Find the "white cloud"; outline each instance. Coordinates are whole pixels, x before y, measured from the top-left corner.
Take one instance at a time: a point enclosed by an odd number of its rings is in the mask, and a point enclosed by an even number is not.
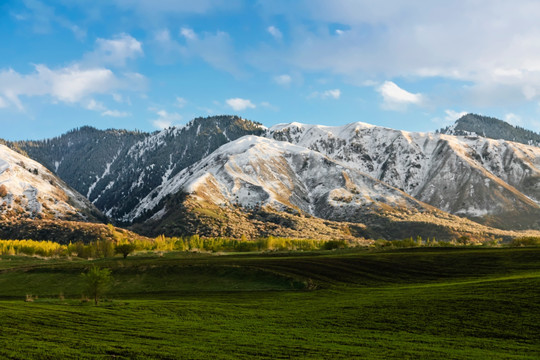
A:
[[[88,65],[104,65],[125,66],[127,60],[136,58],[143,55],[142,43],[126,33],[122,33],[110,39],[97,38],[96,43],[95,50],[92,52],[85,55],[83,62]]]
[[[152,119],[152,123],[156,128],[160,129],[164,129],[167,128],[171,126],[175,126],[179,125],[182,120],[183,119],[181,115],[175,112],[171,113],[168,112],[164,110],[159,110],[155,112],[158,116],[159,117],[153,120]]]
[[[129,105],[130,106],[132,105],[131,100],[132,99],[128,96],[117,93],[113,93],[112,96],[114,101],[118,103],[124,103]]]
[[[522,90],[522,92],[526,99],[529,100],[533,99],[537,95],[538,91],[536,88],[531,85],[525,85]]]
[[[447,122],[453,123],[454,122],[460,118],[468,114],[468,112],[467,111],[457,112],[453,110],[445,110],[446,115],[444,119]]]
[[[251,101],[247,99],[237,98],[226,99],[226,104],[236,111],[241,111],[250,108],[256,108],[256,107]]]
[[[122,103],[124,100],[122,95],[117,93],[113,93],[112,96],[114,100],[115,101],[119,103]]]
[[[100,102],[97,101],[93,99],[90,99],[86,105],[86,109],[94,111],[103,111],[107,110],[105,106]]]
[[[323,91],[322,97],[324,98],[328,98],[339,99],[341,95],[341,93],[340,89],[331,89],[333,90],[328,90],[324,92]]]
[[[183,28],[180,30],[180,34],[184,37],[189,40],[196,40],[197,38],[196,34],[195,33],[192,29],[188,28]]]
[[[187,100],[181,97],[176,97],[175,106],[182,108],[187,104]]]
[[[21,74],[11,69],[0,71],[0,94],[6,98],[8,102],[21,110],[24,108],[19,97],[50,96],[53,100],[68,103],[74,103],[83,102],[83,106],[87,107],[90,96],[96,94],[109,94],[121,90],[134,90],[144,87],[145,78],[139,74],[126,74],[122,77],[118,77],[111,70],[99,67],[93,68],[83,68],[76,64],[67,67],[56,69],[51,69],[44,65],[35,65],[35,72],[28,74]]]
[[[291,25],[290,42],[276,46],[265,44],[251,51],[248,57],[251,64],[260,68],[271,69],[286,66],[309,72],[328,72],[341,75],[349,81],[358,84],[367,79],[424,78],[443,78],[467,82],[467,87],[454,87],[462,103],[488,105],[515,104],[521,102],[540,100],[540,47],[537,42],[540,35],[540,2],[533,0],[518,0],[514,2],[503,0],[467,0],[456,2],[449,6],[436,1],[419,1],[413,10],[408,2],[393,0],[378,2],[366,0],[298,0],[293,7],[285,0],[275,0],[268,2],[260,2],[261,12],[266,16],[283,16],[294,20]],[[324,25],[340,24],[347,28],[345,33],[321,31]],[[302,25],[313,21],[321,26],[311,28]]]
[[[274,80],[277,84],[285,86],[289,85],[292,81],[292,79],[290,75],[284,74],[282,75],[276,76],[275,75]]]
[[[466,111],[459,112],[452,110],[448,109],[444,111],[446,116],[442,117],[435,117],[430,120],[440,126],[449,126],[447,125],[452,124],[457,120],[469,113]]]
[[[92,111],[96,111],[101,113],[101,116],[118,117],[126,117],[131,115],[130,113],[122,111],[116,110],[111,110],[106,107],[102,102],[97,101],[93,99],[91,99],[85,104],[85,108]]]
[[[523,121],[521,117],[520,116],[513,113],[507,113],[504,118],[504,120],[510,124],[515,126],[519,126],[523,125]]]
[[[280,30],[274,26],[269,26],[267,29],[268,32],[276,39],[282,39],[282,35],[283,36]]]
[[[375,89],[381,94],[383,98],[383,102],[382,106],[384,109],[400,111],[406,109],[407,105],[412,104],[420,104],[423,100],[422,94],[416,93],[418,94],[411,93],[401,88],[392,81],[386,81]]]
[[[107,110],[101,113],[102,116],[119,117],[127,117],[131,115],[130,113],[122,111],[116,110]]]
[[[339,99],[341,95],[341,90],[339,89],[331,89],[322,92],[318,92],[318,91],[311,93],[308,97],[308,98],[333,99]]]

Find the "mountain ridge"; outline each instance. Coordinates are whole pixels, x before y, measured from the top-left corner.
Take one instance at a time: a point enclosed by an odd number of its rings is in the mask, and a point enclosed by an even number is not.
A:
[[[84,127],[50,140],[18,142],[14,144],[31,157],[43,163],[86,197],[110,218],[118,220],[151,191],[169,177],[202,158],[225,143],[245,134],[262,133],[264,129],[261,124],[247,120],[237,116],[217,116],[209,118],[196,118],[182,127],[172,127],[151,133],[135,132],[120,130],[99,130],[89,127]]]
[[[516,220],[515,216],[509,217],[503,213],[505,208],[511,212],[526,211],[531,214],[527,223],[519,224],[520,228],[539,227],[538,218],[540,214],[540,148],[504,141],[498,141],[480,137],[475,138],[431,133],[416,133],[379,127],[359,122],[335,127],[294,123],[278,125],[269,129],[268,136],[281,141],[291,142],[322,153],[336,160],[351,166],[403,191],[419,200],[451,213],[470,217],[481,221],[486,215],[490,216],[488,224],[509,228]],[[492,214],[499,214],[495,219]]]
[[[338,126],[309,125],[298,123],[280,124],[269,128],[237,116],[195,118],[183,127],[173,127],[152,133],[133,132],[118,130],[100,130],[84,127],[53,139],[12,143],[13,147],[45,162],[48,167],[65,177],[66,182],[74,184],[89,200],[116,222],[154,234],[164,233],[180,235],[196,231],[212,236],[241,236],[243,231],[252,236],[256,233],[296,236],[319,233],[323,236],[380,236],[385,238],[426,227],[425,235],[432,236],[434,229],[449,236],[457,236],[461,231],[451,224],[459,224],[470,235],[510,236],[513,230],[540,229],[540,148],[504,140],[495,140],[468,133],[464,136],[439,133],[417,133],[391,129],[359,122]]]
[[[460,136],[481,136],[497,140],[500,139],[521,143],[534,146],[540,146],[540,134],[521,127],[512,125],[502,120],[491,117],[470,113],[461,117],[453,124],[447,127],[437,130],[438,133]]]

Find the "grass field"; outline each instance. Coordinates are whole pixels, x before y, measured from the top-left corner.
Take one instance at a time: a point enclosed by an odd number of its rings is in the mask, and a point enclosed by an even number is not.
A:
[[[540,248],[507,249],[420,248],[379,252],[352,250],[304,253],[213,255],[175,253],[105,259],[93,261],[2,256],[0,262],[0,358],[27,359],[31,358],[192,359],[278,359],[301,358],[324,359],[378,358],[415,359],[540,359]],[[98,306],[81,302],[80,273],[93,264],[112,269],[115,282],[108,294],[108,299]],[[26,294],[38,295],[36,302],[23,302]]]

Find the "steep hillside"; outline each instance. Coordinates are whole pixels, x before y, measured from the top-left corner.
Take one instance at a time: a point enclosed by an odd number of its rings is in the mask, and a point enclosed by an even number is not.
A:
[[[21,142],[16,144],[33,158],[42,162],[86,197],[110,218],[118,220],[124,217],[151,191],[186,167],[201,159],[225,143],[247,134],[261,134],[265,129],[259,124],[234,116],[216,116],[207,118],[196,118],[183,127],[173,127],[152,134],[114,130],[103,131],[85,127],[51,140],[32,142]]]
[[[181,172],[148,195],[123,221],[145,222],[147,226],[134,227],[174,235],[198,233],[209,236],[256,236],[261,234],[300,237],[341,237],[395,238],[417,235],[444,238],[453,238],[465,233],[473,237],[478,235],[509,236],[510,233],[501,232],[443,212],[418,201],[401,191],[315,151],[288,143],[254,136],[246,136],[223,146],[206,158]]]
[[[21,142],[9,145],[38,159],[79,188],[94,205],[119,224],[128,224],[149,234],[177,235],[198,233],[210,236],[234,236],[268,234],[299,237],[382,237],[389,238],[412,235],[454,237],[459,233],[510,236],[508,232],[501,232],[455,216],[463,216],[482,224],[506,230],[540,229],[540,148],[509,141],[491,139],[475,135],[458,136],[443,134],[406,132],[360,123],[334,127],[294,123],[277,125],[268,130],[259,124],[233,115],[194,119],[183,127],[175,127],[151,134],[113,130],[102,131],[85,127],[54,139],[37,142]],[[34,203],[21,196],[23,218],[37,218]],[[51,217],[50,213],[40,213],[39,217]]]
[[[98,178],[103,175],[114,161],[125,157],[130,147],[137,142],[145,138],[148,134],[123,130],[100,130],[86,126],[71,131],[58,137],[41,141],[24,141],[18,142],[12,145],[25,152],[28,156],[44,165],[80,193],[88,197],[90,190]]]
[[[146,210],[152,209],[167,195],[183,189],[203,200],[226,206],[236,204],[248,208],[268,205],[276,210],[301,212],[324,218],[352,217],[349,213],[359,216],[364,209],[400,208],[425,210],[425,206],[404,193],[356,170],[342,166],[329,158],[315,151],[291,144],[255,136],[247,136],[223,146],[197,164],[186,169],[152,192],[123,220],[132,221],[138,217]]]
[[[275,139],[293,143],[319,152],[345,165],[363,172],[387,184],[403,190],[413,197],[452,214],[462,215],[489,225],[510,229],[540,228],[540,148],[504,141],[497,141],[480,137],[459,137],[440,134],[422,133],[413,133],[374,126],[363,123],[355,123],[337,127],[298,124],[298,123],[273,126],[269,131],[268,136]]]
[[[0,220],[35,219],[54,219],[88,221],[96,221],[103,218],[100,212],[85,198],[72,189],[42,165],[10,149],[4,145],[0,145]]]
[[[534,132],[520,127],[514,126],[501,120],[492,117],[488,117],[475,114],[467,114],[459,119],[452,125],[437,131],[444,134],[461,136],[472,135],[476,135],[493,139],[501,139],[525,144],[529,145],[540,146],[540,134]]]

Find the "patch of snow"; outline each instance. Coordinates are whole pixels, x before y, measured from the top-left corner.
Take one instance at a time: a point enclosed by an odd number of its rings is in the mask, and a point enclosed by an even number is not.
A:
[[[96,180],[92,183],[88,190],[86,197],[89,198],[94,189],[101,179],[110,174],[110,170],[111,166],[116,160],[120,154],[121,150],[122,149],[120,149],[110,162],[106,164],[104,171],[101,176],[96,176]]]
[[[10,168],[10,164],[6,161],[0,158],[0,174],[4,172]]]
[[[36,214],[46,212],[54,216],[61,217],[67,213],[78,213],[78,208],[85,208],[89,205],[82,196],[74,192],[69,188],[51,172],[42,165],[37,162],[22,155],[10,149],[3,145],[0,145],[0,168],[4,170],[0,172],[0,183],[6,186],[8,193],[8,197],[7,202],[13,206],[20,206],[20,210],[32,217]],[[47,204],[46,209],[42,204]]]

